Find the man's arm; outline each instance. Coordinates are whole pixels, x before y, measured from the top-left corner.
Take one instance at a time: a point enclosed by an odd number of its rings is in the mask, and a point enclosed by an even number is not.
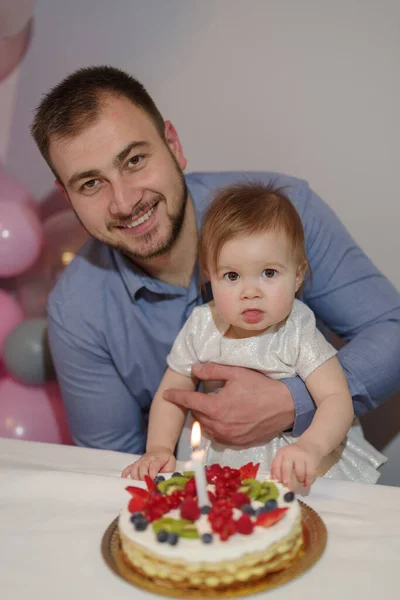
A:
[[[355,415],[360,415],[377,406],[400,387],[400,294],[378,270],[354,241],[334,213],[318,196],[308,189],[306,201],[303,210],[299,207],[305,231],[308,256],[312,271],[312,283],[305,287],[304,300],[329,329],[348,342],[339,351],[338,358],[345,372],[353,400]],[[301,379],[281,380],[290,388],[295,404],[296,415],[293,431],[295,435],[300,435],[310,424],[315,411],[315,407]]]
[[[71,333],[59,322],[49,316],[48,321],[49,339],[51,351],[67,414],[71,434],[75,443],[81,446],[109,449],[133,453],[143,453],[145,448],[146,430],[140,405],[134,398],[121,379],[109,355],[95,343]]]

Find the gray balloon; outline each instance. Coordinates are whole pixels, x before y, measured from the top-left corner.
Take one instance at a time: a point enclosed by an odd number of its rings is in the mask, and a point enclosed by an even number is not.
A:
[[[47,318],[35,318],[25,320],[13,329],[4,342],[3,351],[3,361],[9,373],[24,384],[41,384],[56,377],[49,349],[47,330]]]

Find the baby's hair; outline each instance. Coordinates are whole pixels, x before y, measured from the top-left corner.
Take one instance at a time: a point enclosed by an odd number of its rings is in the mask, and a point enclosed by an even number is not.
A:
[[[299,215],[292,203],[284,193],[282,187],[277,187],[273,184],[265,185],[258,183],[238,183],[220,190],[207,210],[200,233],[199,244],[199,261],[201,277],[203,281],[208,278],[208,272],[217,270],[219,255],[224,244],[232,239],[261,234],[272,230],[280,232],[286,236],[291,248],[292,256],[298,267],[305,272],[310,269],[306,253],[303,226]]]

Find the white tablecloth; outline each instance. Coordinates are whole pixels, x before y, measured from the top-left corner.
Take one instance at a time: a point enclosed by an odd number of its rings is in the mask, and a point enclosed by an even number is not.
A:
[[[127,500],[126,481],[119,478],[120,472],[133,457],[121,453],[23,441],[0,439],[0,597],[5,600],[49,599],[66,600],[134,600],[150,599],[157,597],[135,588],[112,573],[103,561],[100,550],[102,535]],[[253,597],[274,600],[288,599],[290,595],[297,600],[341,600],[394,599],[400,597],[400,488],[319,480],[305,501],[321,515],[328,529],[328,545],[323,557],[312,569],[283,587]]]

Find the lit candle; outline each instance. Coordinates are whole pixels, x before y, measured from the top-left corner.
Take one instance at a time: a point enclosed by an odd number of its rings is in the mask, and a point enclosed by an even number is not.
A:
[[[198,501],[200,507],[210,504],[207,491],[207,484],[204,466],[204,459],[205,453],[204,449],[198,449],[201,442],[201,430],[200,425],[197,421],[193,423],[191,434],[191,438],[192,454],[191,453],[192,469],[195,474],[195,478]]]

